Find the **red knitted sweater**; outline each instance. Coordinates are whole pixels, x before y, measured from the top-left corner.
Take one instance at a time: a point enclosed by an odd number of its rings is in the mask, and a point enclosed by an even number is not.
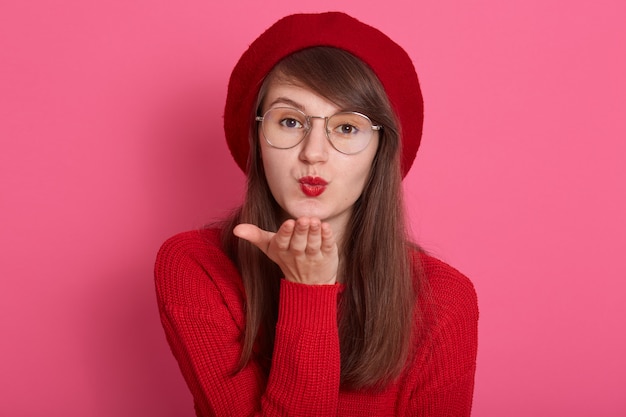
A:
[[[234,265],[220,248],[218,230],[204,230],[179,234],[165,242],[157,257],[155,271],[157,297],[162,322],[169,344],[193,395],[197,416],[378,416],[464,417],[470,415],[476,359],[478,310],[475,291],[470,281],[457,271],[444,263],[424,254],[416,255],[414,259],[423,265],[428,283],[428,296],[422,296],[420,301],[426,327],[426,339],[419,345],[416,356],[400,378],[381,392],[342,390],[339,383],[340,361],[337,316],[337,297],[342,285],[311,286],[282,281],[273,357],[269,378],[265,377],[258,364],[251,361],[240,373],[232,374],[241,353],[240,340],[244,324],[243,289],[241,279]]]

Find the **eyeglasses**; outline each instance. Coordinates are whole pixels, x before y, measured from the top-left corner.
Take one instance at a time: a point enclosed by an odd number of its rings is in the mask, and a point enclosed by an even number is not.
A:
[[[272,147],[280,149],[290,149],[302,142],[312,128],[311,119],[323,119],[325,123],[325,132],[329,141],[336,150],[345,154],[355,154],[365,149],[368,145],[375,132],[382,129],[382,125],[374,125],[368,117],[358,112],[340,112],[328,117],[307,115],[298,109],[287,107],[275,107],[270,109],[262,116],[258,116],[254,119],[262,123],[262,130],[265,141]]]

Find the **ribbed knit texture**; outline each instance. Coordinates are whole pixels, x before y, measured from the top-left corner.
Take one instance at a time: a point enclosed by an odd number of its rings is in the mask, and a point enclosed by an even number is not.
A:
[[[281,281],[279,312],[273,357],[269,378],[265,377],[259,365],[252,360],[240,373],[233,374],[241,352],[241,336],[244,323],[244,298],[241,278],[233,264],[220,248],[217,230],[204,230],[179,234],[165,242],[157,257],[155,271],[158,305],[167,339],[193,395],[197,416],[377,416],[463,417],[470,415],[476,359],[478,310],[475,291],[470,281],[455,269],[427,255],[416,254],[413,261],[422,263],[427,277],[426,290],[419,300],[423,314],[424,337],[416,349],[415,358],[396,382],[380,392],[360,391],[345,391],[340,388],[340,360],[337,321],[337,299],[342,285],[310,286]]]

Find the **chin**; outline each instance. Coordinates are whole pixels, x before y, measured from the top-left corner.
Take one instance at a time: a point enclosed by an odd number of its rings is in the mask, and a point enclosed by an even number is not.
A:
[[[328,211],[323,209],[316,204],[312,207],[309,203],[304,205],[297,205],[293,207],[286,211],[290,218],[296,219],[302,217],[313,217],[318,218],[323,221],[330,216],[329,215]]]

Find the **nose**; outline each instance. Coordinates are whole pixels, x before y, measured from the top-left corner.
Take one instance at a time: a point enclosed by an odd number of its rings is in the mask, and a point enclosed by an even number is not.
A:
[[[331,145],[327,138],[325,130],[326,128],[326,122],[324,117],[311,117],[310,120],[311,127],[303,142],[299,157],[304,162],[311,163],[316,163],[326,161],[328,157],[329,149]]]

